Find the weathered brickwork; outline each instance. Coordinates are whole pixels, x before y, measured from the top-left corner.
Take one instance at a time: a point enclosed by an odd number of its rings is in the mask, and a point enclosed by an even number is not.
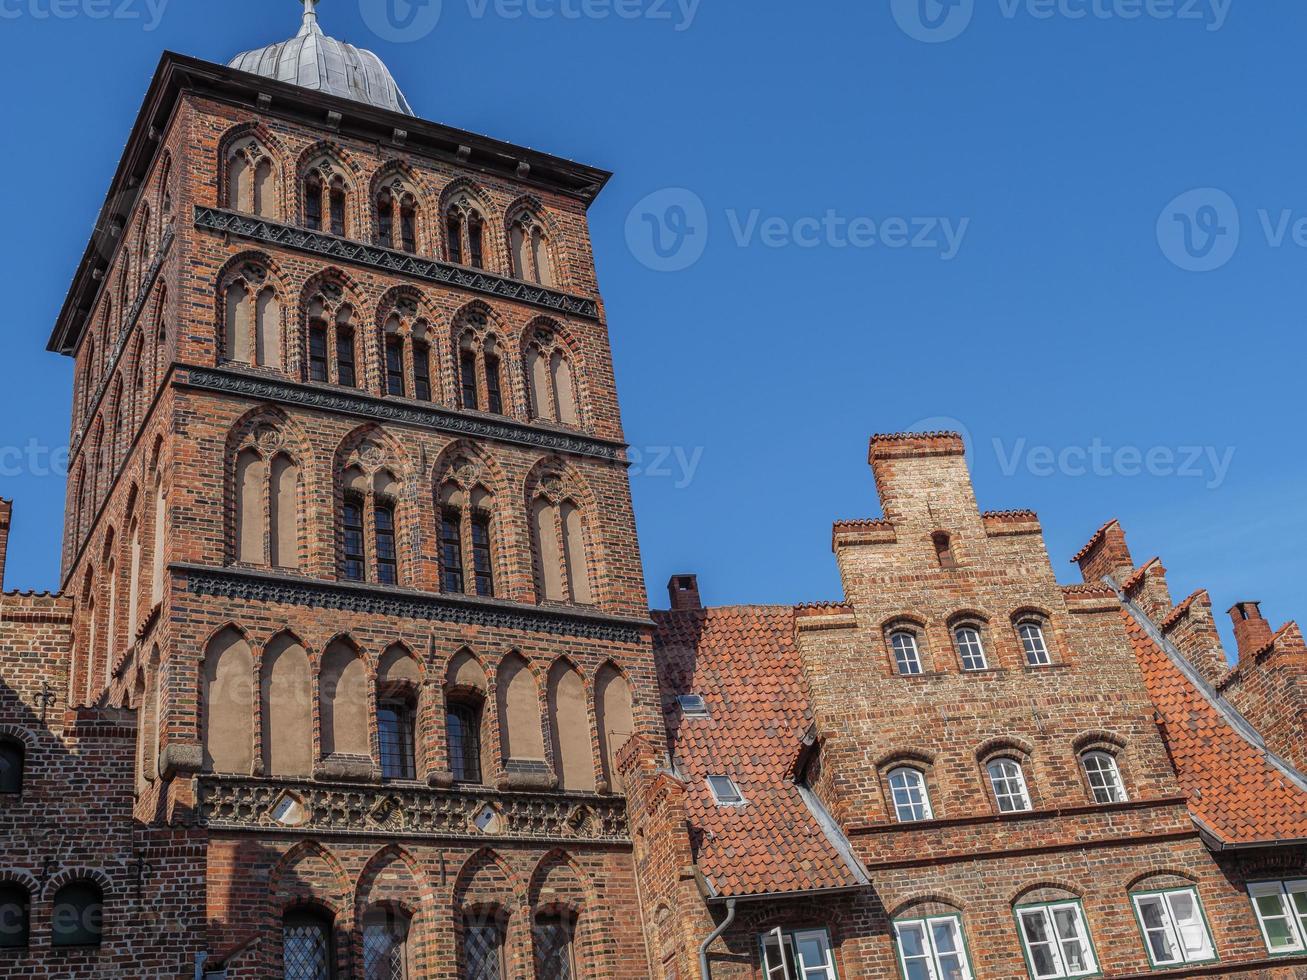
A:
[[[606,322],[585,214],[607,173],[328,94],[168,54],[160,66],[50,346],[76,360],[61,593],[0,597],[0,977],[162,977],[387,976],[456,980],[485,955],[507,980],[711,980],[765,980],[896,978],[911,952],[901,932],[915,922],[956,923],[954,961],[937,934],[932,977],[1034,977],[1021,910],[1075,907],[1081,931],[1054,955],[1074,975],[1307,977],[1307,939],[1269,952],[1248,889],[1307,878],[1307,648],[1295,623],[1274,631],[1253,602],[1234,607],[1239,663],[1225,660],[1206,592],[1174,605],[1160,559],[1136,567],[1119,524],[1106,524],[1078,556],[1085,584],[1059,585],[1033,512],[980,512],[957,435],[875,436],[869,449],[883,516],[833,526],[843,600],[813,606],[705,609],[693,575],[672,580],[669,612],[648,612]],[[1177,890],[1201,901],[1201,916],[1185,920],[1186,962],[1151,959],[1134,903]],[[290,971],[297,954],[330,959],[317,974]],[[12,508],[0,500],[0,586]]]

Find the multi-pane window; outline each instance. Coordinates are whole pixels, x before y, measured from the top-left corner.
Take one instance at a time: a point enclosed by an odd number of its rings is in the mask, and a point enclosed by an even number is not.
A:
[[[415,732],[414,711],[408,703],[400,701],[387,701],[379,704],[377,710],[378,735],[383,779],[412,780],[416,778],[415,755]]]
[[[450,504],[442,508],[440,525],[442,590],[448,593],[464,593],[493,598],[495,593],[491,517],[488,512],[474,505],[489,500],[489,496],[477,487],[471,494],[473,504],[471,508]],[[462,497],[462,493],[453,493],[455,500]]]
[[[385,347],[385,355],[387,390],[389,394],[403,397],[406,393],[405,386],[403,339],[399,337],[392,336],[386,338]]]
[[[325,321],[315,319],[309,322],[309,380],[317,382],[327,382],[329,378],[328,371],[328,330]]]
[[[1107,752],[1096,751],[1087,753],[1082,758],[1082,765],[1095,803],[1106,804],[1125,802],[1127,798],[1116,759]]]
[[[478,784],[482,782],[480,737],[480,710],[470,703],[454,702],[447,707],[447,740],[450,766],[454,781],[458,783]]]
[[[896,667],[899,674],[905,676],[911,676],[923,674],[919,648],[916,636],[910,632],[901,630],[892,634],[890,639]]]
[[[1053,980],[1057,978],[1090,976],[1098,972],[1096,959],[1081,906],[1078,901],[1063,902],[1017,908],[1016,914],[1031,976],[1036,980]]]
[[[398,566],[395,533],[395,508],[387,502],[377,501],[374,510],[377,563],[377,581],[382,584],[395,585],[398,581]]]
[[[23,787],[25,760],[25,746],[16,739],[7,738],[0,740],[0,794],[21,794]]]
[[[420,341],[413,341],[413,354],[415,393],[416,399],[423,401],[432,401],[432,396],[430,356],[430,348],[427,343]]]
[[[101,889],[92,881],[75,881],[64,886],[56,893],[53,905],[51,922],[52,944],[57,947],[79,947],[100,946],[103,938],[103,895]]]
[[[895,930],[901,967],[905,980],[971,980],[972,974],[962,932],[961,918],[955,915],[896,921]]]
[[[346,185],[340,176],[325,178],[318,172],[313,172],[306,178],[304,186],[305,222],[308,228],[317,231],[329,230],[331,234],[341,237],[345,236]]]
[[[764,980],[838,980],[829,935],[825,929],[787,931],[778,928],[760,936],[761,956]]]
[[[493,414],[503,414],[503,404],[501,370],[499,357],[487,351],[484,356],[487,397],[487,410]]]
[[[453,207],[447,215],[446,227],[449,261],[458,264],[467,264],[477,268],[484,268],[484,224],[480,214],[465,202],[461,202]]]
[[[982,638],[979,630],[970,626],[964,626],[955,630],[954,635],[963,668],[968,671],[982,671],[987,669],[988,665]]]
[[[988,764],[987,769],[994,795],[1000,811],[1004,813],[1030,811],[1032,806],[1022,766],[1014,760],[1005,758],[994,760]]]
[[[476,353],[471,350],[464,349],[460,354],[459,366],[460,388],[462,408],[475,410],[479,408],[479,391]]]
[[[499,923],[465,920],[463,932],[463,967],[466,980],[503,980],[504,974],[503,954],[504,932]]]
[[[461,523],[461,510],[447,507],[442,510],[441,534],[442,590],[448,593],[464,593],[464,580]]]
[[[560,917],[542,916],[536,919],[533,930],[535,968],[537,980],[572,980],[575,974],[573,956],[573,927],[571,922]]]
[[[1042,626],[1038,623],[1032,622],[1022,622],[1018,628],[1018,634],[1023,646],[1027,664],[1031,666],[1047,666],[1052,662]]]
[[[365,531],[363,514],[364,502],[362,498],[352,494],[346,496],[342,512],[343,544],[343,577],[350,581],[364,581],[366,577]]]
[[[295,911],[287,914],[283,922],[283,980],[331,980],[334,974],[331,944],[331,925],[325,918],[311,911]]]
[[[365,980],[407,980],[410,975],[408,968],[408,945],[409,923],[405,915],[387,909],[378,909],[365,916],[363,932],[363,960]]]
[[[1249,892],[1268,951],[1273,954],[1299,953],[1307,949],[1307,878],[1298,880],[1258,882],[1249,885]]]
[[[382,188],[377,200],[378,230],[379,244],[411,253],[416,252],[416,201],[412,194],[400,187],[390,188]]]
[[[339,323],[336,332],[337,383],[343,386],[352,387],[357,387],[355,341],[353,330]]]
[[[30,937],[30,896],[26,889],[18,885],[0,885],[0,949],[20,949],[29,947]]]
[[[1133,900],[1152,966],[1158,967],[1212,961],[1216,955],[1198,895],[1195,889],[1189,888],[1156,893],[1134,895]]]
[[[338,284],[330,282],[324,285],[322,293],[311,301],[306,312],[307,332],[307,376],[309,381],[331,383],[357,388],[358,379],[356,342],[357,338],[352,319],[354,310],[348,303],[341,303],[342,291]]]
[[[899,822],[908,823],[932,819],[933,815],[924,774],[919,770],[909,767],[900,767],[890,772],[888,778],[896,816]]]
[[[476,593],[481,596],[494,596],[492,552],[490,529],[490,520],[487,514],[476,512],[471,517],[471,533],[473,549],[473,565],[476,583]]]

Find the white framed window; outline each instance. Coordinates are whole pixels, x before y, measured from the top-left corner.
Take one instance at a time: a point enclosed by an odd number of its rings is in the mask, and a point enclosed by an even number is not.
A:
[[[929,820],[933,817],[925,776],[921,771],[911,767],[901,767],[890,771],[888,778],[896,816],[899,822],[905,823]]]
[[[989,762],[987,769],[996,801],[1002,813],[1029,811],[1032,807],[1027,785],[1021,765],[1013,759],[1003,758]]]
[[[707,718],[711,716],[705,700],[702,695],[695,694],[677,695],[677,701],[683,716],[689,718]]]
[[[746,802],[739,788],[730,777],[722,775],[710,775],[706,779],[716,802],[723,806],[741,806]]]
[[[1095,802],[1102,804],[1109,804],[1126,802],[1127,798],[1116,759],[1111,754],[1100,751],[1093,751],[1082,755],[1082,765]]]
[[[825,929],[787,931],[777,928],[760,936],[764,980],[838,980],[829,934]]]
[[[1099,971],[1081,905],[1077,900],[1016,908],[1016,914],[1030,974],[1036,980],[1090,976]]]
[[[1248,889],[1268,951],[1277,955],[1307,951],[1307,879],[1299,880],[1258,882],[1249,884]]]
[[[1216,953],[1196,889],[1188,888],[1155,893],[1135,894],[1133,900],[1152,966],[1157,967],[1206,962],[1216,960]]]
[[[988,668],[987,658],[980,632],[975,627],[965,626],[955,630],[954,635],[963,669],[967,671],[982,671]]]
[[[1028,666],[1047,666],[1052,663],[1043,628],[1039,623],[1028,621],[1018,625],[1018,634],[1022,644]]]
[[[892,651],[894,655],[896,668],[899,674],[905,676],[915,676],[923,673],[919,648],[916,636],[912,633],[904,630],[893,632],[890,639]]]
[[[895,921],[895,930],[901,967],[905,980],[973,980],[962,929],[961,918],[957,916],[941,916],[912,920]]]

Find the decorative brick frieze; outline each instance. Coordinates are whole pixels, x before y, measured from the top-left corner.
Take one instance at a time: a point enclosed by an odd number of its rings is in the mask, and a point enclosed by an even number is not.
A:
[[[599,316],[597,301],[486,272],[291,226],[261,218],[198,205],[195,209],[195,227],[202,230],[228,234],[248,240],[303,252],[319,258],[365,266],[374,270],[499,298],[514,300],[557,313],[593,319]]]

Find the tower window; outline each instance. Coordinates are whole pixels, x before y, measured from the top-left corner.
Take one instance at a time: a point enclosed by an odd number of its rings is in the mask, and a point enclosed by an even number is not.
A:
[[[982,671],[987,669],[988,665],[982,638],[978,629],[970,626],[959,627],[954,632],[954,636],[963,669],[967,671]]]
[[[322,193],[322,184],[320,178],[315,175],[308,177],[305,187],[305,219],[308,229],[316,231],[321,231],[323,227]]]
[[[464,264],[462,238],[462,221],[455,215],[451,214],[447,222],[447,236],[449,260],[454,264]]]
[[[483,237],[483,226],[479,216],[474,214],[469,217],[468,225],[469,251],[470,262],[472,266],[479,269],[484,268]]]
[[[499,358],[495,355],[487,352],[484,357],[487,391],[487,408],[490,413],[499,415],[503,414],[503,404]]]
[[[1006,813],[1030,811],[1032,806],[1022,766],[1014,760],[1005,758],[992,761],[987,767],[992,789],[1000,812]]]
[[[375,507],[375,526],[378,581],[382,584],[395,585],[398,580],[398,571],[395,532],[394,508],[390,504],[378,502]]]
[[[468,350],[463,350],[460,355],[460,375],[462,404],[465,409],[475,410],[479,408],[476,355],[474,351]]]
[[[412,780],[416,778],[414,737],[415,733],[414,716],[412,708],[408,703],[400,701],[385,701],[378,705],[377,714],[378,732],[383,778],[397,780]]]
[[[901,676],[915,676],[923,673],[919,648],[916,636],[912,633],[904,630],[894,632],[891,636],[891,648],[893,652],[897,671]]]
[[[1020,624],[1018,628],[1019,637],[1022,643],[1028,665],[1033,667],[1042,666],[1048,666],[1051,662],[1051,658],[1042,626],[1038,623],[1028,621]]]
[[[327,326],[325,322],[320,320],[312,320],[309,327],[309,379],[316,382],[328,382],[327,331]]]
[[[353,330],[338,323],[336,348],[337,356],[337,380],[340,385],[351,387],[356,387],[355,353],[354,336]]]
[[[30,943],[30,895],[24,887],[15,884],[0,886],[0,949],[26,949]]]
[[[346,231],[345,212],[346,199],[344,185],[340,178],[335,178],[332,182],[330,189],[329,201],[331,225],[331,233],[339,237],[344,237]]]
[[[363,499],[350,494],[346,498],[343,509],[343,556],[344,560],[343,577],[350,581],[364,581],[366,576],[365,532],[363,520]]]
[[[400,337],[391,336],[386,339],[385,349],[387,377],[387,390],[390,395],[405,396],[405,383],[403,357],[403,341]]]
[[[476,512],[471,515],[470,527],[473,552],[473,563],[476,580],[476,592],[479,596],[490,597],[494,594],[492,553],[489,515],[480,512]]]
[[[462,593],[464,589],[463,558],[461,530],[461,511],[455,508],[446,508],[442,510],[441,533],[442,577],[443,590],[448,593]]]
[[[478,784],[482,782],[480,735],[481,720],[479,707],[468,701],[450,702],[447,711],[447,739],[450,767],[455,783]]]
[[[422,401],[432,401],[430,354],[430,348],[427,343],[420,341],[415,341],[413,345],[413,353],[415,388],[415,397]]]

